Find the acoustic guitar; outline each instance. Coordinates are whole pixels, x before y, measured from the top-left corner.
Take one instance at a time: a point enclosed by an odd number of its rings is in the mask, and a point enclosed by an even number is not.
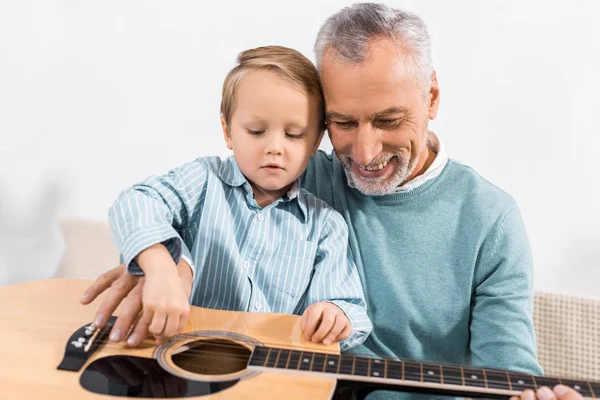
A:
[[[0,288],[0,399],[104,399],[120,397],[157,398],[235,399],[244,398],[271,399],[360,399],[375,389],[394,390],[469,397],[504,398],[518,394],[525,389],[562,383],[575,388],[586,398],[600,397],[600,383],[528,375],[495,369],[407,360],[370,358],[340,354],[338,344],[327,346],[310,342],[302,338],[298,316],[277,314],[222,311],[192,307],[189,320],[183,333],[164,344],[157,346],[149,339],[136,349],[109,342],[107,338],[115,316],[104,329],[97,330],[90,324],[97,307],[79,305],[78,298],[91,282],[82,280],[56,280],[27,282]]]

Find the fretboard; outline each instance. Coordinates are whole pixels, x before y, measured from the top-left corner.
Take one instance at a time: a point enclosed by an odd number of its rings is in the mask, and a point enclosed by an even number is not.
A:
[[[257,368],[278,369],[297,372],[329,374],[338,379],[376,382],[391,385],[411,386],[415,387],[428,385],[439,388],[448,387],[452,392],[462,389],[467,393],[497,393],[520,392],[526,389],[535,390],[542,386],[552,387],[558,384],[564,384],[574,388],[586,398],[600,398],[600,382],[583,381],[530,375],[501,370],[449,364],[403,360],[390,360],[348,355],[339,355],[266,347],[255,347],[247,366]]]

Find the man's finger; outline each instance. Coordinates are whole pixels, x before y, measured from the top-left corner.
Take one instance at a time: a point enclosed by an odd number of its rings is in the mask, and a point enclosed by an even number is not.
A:
[[[79,301],[83,304],[88,304],[93,301],[96,297],[110,287],[114,281],[118,279],[123,273],[124,265],[122,264],[104,273],[97,278],[84,292]]]
[[[137,284],[131,291],[127,297],[123,300],[121,309],[113,327],[111,331],[109,339],[112,341],[117,342],[121,341],[130,330],[138,318],[143,306],[142,303],[142,298],[143,280],[139,280]]]
[[[148,328],[152,320],[152,314],[148,315],[142,314],[140,318],[139,318],[127,340],[127,345],[130,347],[135,347],[140,344],[143,340],[147,338],[148,334]]]
[[[553,388],[553,392],[558,400],[583,400],[583,396],[574,389],[564,385],[557,385]],[[554,400],[554,398],[551,399]]]
[[[126,274],[120,277],[111,285],[110,289],[103,300],[97,312],[93,322],[96,328],[100,328],[104,326],[109,317],[113,314],[117,307],[136,285],[139,278]]]

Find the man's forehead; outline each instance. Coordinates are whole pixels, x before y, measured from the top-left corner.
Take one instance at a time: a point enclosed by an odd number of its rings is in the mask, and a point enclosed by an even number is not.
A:
[[[389,107],[376,110],[356,109],[352,111],[337,111],[332,108],[327,108],[326,113],[326,119],[342,119],[346,120],[367,117],[370,119],[383,118],[389,118],[393,117],[398,118],[410,113],[410,107],[398,105],[394,105]]]

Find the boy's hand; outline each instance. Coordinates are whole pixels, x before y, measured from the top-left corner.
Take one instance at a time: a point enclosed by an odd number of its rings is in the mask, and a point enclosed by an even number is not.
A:
[[[175,336],[185,327],[190,309],[188,301],[189,293],[187,282],[178,275],[177,268],[168,251],[163,245],[155,245],[141,252],[136,259],[145,276],[145,282],[142,294],[143,311],[140,321],[141,328],[147,327],[149,333],[155,336],[158,344]]]
[[[315,343],[321,342],[326,345],[346,339],[352,334],[352,325],[344,313],[339,307],[332,303],[325,302],[313,303],[306,309],[301,318],[301,328],[305,338]]]

